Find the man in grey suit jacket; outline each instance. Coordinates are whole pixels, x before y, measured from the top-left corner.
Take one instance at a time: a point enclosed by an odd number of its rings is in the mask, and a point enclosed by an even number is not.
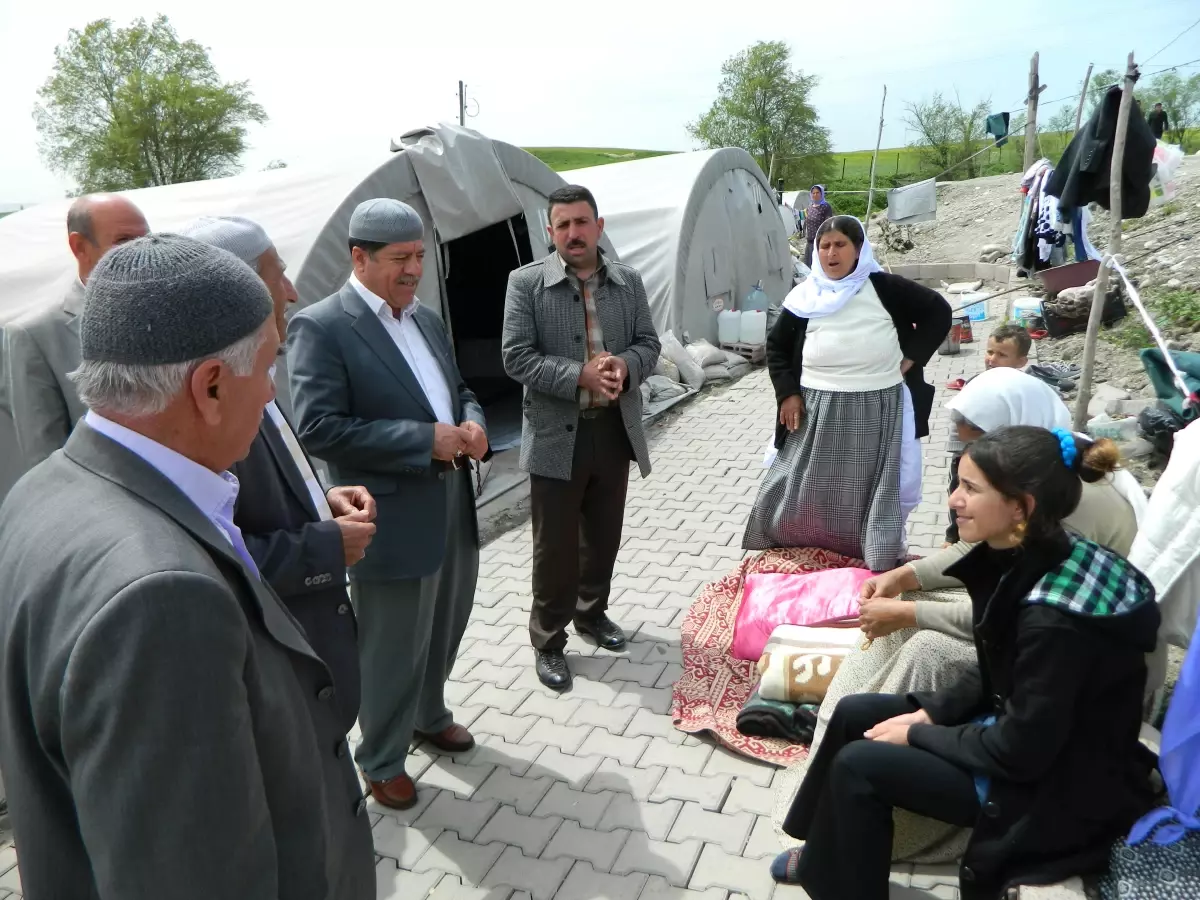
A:
[[[290,322],[288,356],[293,402],[299,435],[309,453],[327,462],[336,481],[364,485],[377,500],[377,531],[369,554],[350,571],[352,595],[360,627],[362,741],[355,754],[377,802],[400,810],[416,804],[416,789],[404,766],[414,733],[446,752],[468,751],[475,743],[467,728],[455,723],[442,695],[473,605],[478,568],[478,531],[468,458],[486,459],[489,451],[482,410],[457,369],[447,332],[437,314],[422,306],[414,294],[422,273],[423,225],[416,211],[397,200],[377,199],[361,203],[350,218],[349,240],[354,270],[349,282],[337,293],[295,314]]]
[[[283,900],[366,900],[375,896],[374,858],[368,816],[339,720],[331,674],[259,573],[232,518],[239,485],[226,469],[248,450],[274,386],[269,373],[279,345],[268,293],[259,278],[233,255],[180,236],[143,237],[106,255],[90,277],[80,327],[82,364],[73,377],[88,412],[61,450],[23,476],[0,509],[0,661],[0,761],[7,776],[24,896],[30,900],[95,897],[196,900],[218,897],[268,897]]]
[[[148,234],[146,219],[134,204],[120,195],[94,194],[78,198],[69,209],[67,219],[68,243],[76,262],[76,274],[69,278],[62,303],[32,311],[4,326],[4,376],[23,470],[29,469],[63,446],[73,426],[86,411],[67,375],[80,364],[79,323],[87,278],[102,256],[113,247]]]
[[[542,260],[517,269],[509,277],[501,349],[507,375],[526,386],[520,464],[530,475],[533,528],[533,593],[529,627],[539,680],[554,690],[568,689],[572,679],[563,653],[569,621],[607,650],[623,649],[625,633],[606,616],[612,575],[620,543],[630,462],[635,459],[644,478],[651,471],[643,427],[640,385],[652,372],[660,351],[641,277],[634,269],[606,259],[598,247],[604,222],[588,189],[571,185],[550,194],[548,231],[556,249]]]

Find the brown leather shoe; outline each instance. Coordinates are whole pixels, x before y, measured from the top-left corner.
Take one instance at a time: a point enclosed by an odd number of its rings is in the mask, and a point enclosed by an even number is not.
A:
[[[416,736],[427,741],[435,747],[445,753],[459,753],[468,751],[475,746],[475,740],[467,728],[455,722],[440,732],[433,734],[417,731]]]
[[[402,774],[383,781],[368,781],[370,792],[376,801],[382,805],[397,810],[405,810],[413,807],[417,801],[417,794],[414,782],[407,774]]]

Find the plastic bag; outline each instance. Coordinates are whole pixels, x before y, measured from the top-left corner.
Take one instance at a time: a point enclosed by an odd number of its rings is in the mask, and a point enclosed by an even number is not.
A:
[[[689,343],[685,348],[690,357],[703,368],[718,365],[723,365],[725,361],[725,351],[721,350],[706,340],[701,339]]]
[[[1151,193],[1149,209],[1160,207],[1175,199],[1178,193],[1175,174],[1184,156],[1182,148],[1159,139],[1153,153],[1152,160],[1158,166],[1150,184]]]
[[[1139,431],[1161,454],[1170,455],[1175,433],[1183,428],[1186,424],[1173,410],[1162,406],[1146,408],[1139,414],[1137,422]]]
[[[672,332],[668,331],[661,338],[661,355],[666,356],[678,367],[682,380],[695,390],[700,390],[705,382],[703,368],[695,362]]]

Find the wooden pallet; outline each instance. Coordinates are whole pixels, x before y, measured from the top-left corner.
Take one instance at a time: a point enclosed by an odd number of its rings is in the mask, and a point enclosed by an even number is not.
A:
[[[738,354],[753,364],[762,364],[765,360],[765,343],[759,344],[753,344],[738,342],[732,343],[719,343],[720,349]]]

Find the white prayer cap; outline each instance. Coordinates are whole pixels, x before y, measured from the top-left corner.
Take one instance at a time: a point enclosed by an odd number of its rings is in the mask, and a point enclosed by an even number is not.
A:
[[[273,246],[264,229],[254,221],[240,216],[206,217],[196,219],[177,232],[198,241],[228,251],[257,271],[258,258]]]

